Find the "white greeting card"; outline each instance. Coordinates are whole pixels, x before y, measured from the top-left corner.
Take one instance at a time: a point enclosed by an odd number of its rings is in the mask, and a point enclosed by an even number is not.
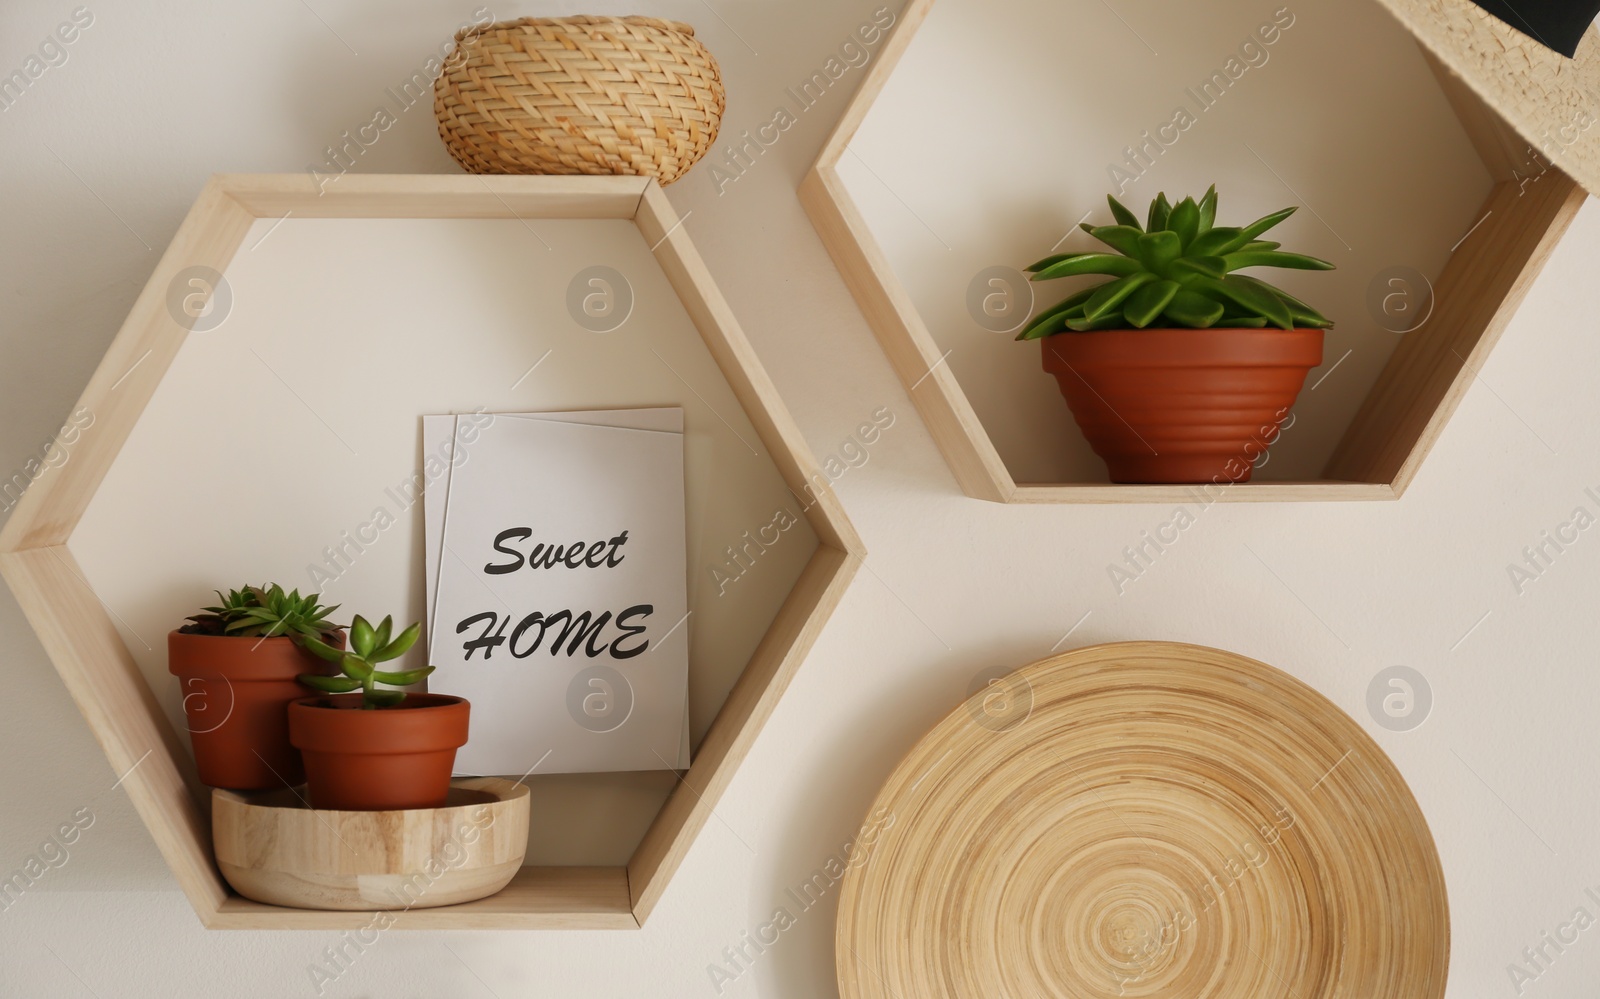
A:
[[[424,452],[452,455],[448,471],[428,483],[424,508],[429,648],[433,689],[464,696],[474,705],[469,743],[458,752],[456,770],[468,774],[521,774],[536,766],[540,773],[678,769],[688,766],[687,707],[688,622],[681,409],[424,417]]]

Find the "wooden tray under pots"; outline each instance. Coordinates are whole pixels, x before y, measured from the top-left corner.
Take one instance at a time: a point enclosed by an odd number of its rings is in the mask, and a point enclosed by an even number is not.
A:
[[[488,897],[506,886],[522,866],[526,849],[529,815],[529,789],[524,785],[498,777],[454,780],[447,805],[441,808],[388,811],[310,810],[302,788],[253,793],[213,789],[213,842],[217,864],[228,883],[241,895],[263,903],[300,908],[332,910],[399,910],[450,905]]]

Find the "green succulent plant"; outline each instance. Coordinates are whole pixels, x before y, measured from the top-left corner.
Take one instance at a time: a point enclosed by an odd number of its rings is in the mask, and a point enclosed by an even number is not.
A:
[[[381,683],[393,686],[407,686],[418,682],[436,670],[433,666],[398,672],[383,671],[376,668],[376,664],[398,658],[411,648],[420,637],[420,623],[414,623],[391,640],[392,618],[388,616],[375,628],[360,615],[356,615],[349,630],[349,651],[330,646],[314,638],[306,638],[304,646],[322,659],[339,664],[343,674],[338,676],[303,674],[297,678],[302,684],[325,693],[363,693],[362,709],[395,706],[405,699],[404,691],[377,689],[376,684]]]
[[[288,637],[298,639],[319,639],[341,629],[327,618],[339,605],[325,606],[320,604],[320,594],[300,595],[297,589],[287,593],[277,584],[248,586],[223,594],[217,590],[218,605],[203,608],[203,613],[187,617],[188,623],[180,631],[191,634],[245,637]]]
[[[1311,306],[1268,283],[1235,271],[1258,266],[1330,271],[1335,265],[1313,257],[1280,251],[1280,244],[1258,238],[1296,212],[1292,206],[1241,228],[1214,226],[1218,197],[1214,185],[1199,202],[1189,196],[1173,206],[1163,192],[1153,201],[1143,228],[1134,214],[1112,197],[1107,197],[1116,225],[1080,227],[1116,252],[1082,252],[1051,255],[1027,268],[1035,282],[1080,275],[1107,275],[1113,279],[1078,292],[1033,318],[1016,339],[1034,340],[1065,331],[1146,328],[1159,321],[1162,326],[1203,329],[1219,325],[1231,327],[1328,328],[1334,324]]]

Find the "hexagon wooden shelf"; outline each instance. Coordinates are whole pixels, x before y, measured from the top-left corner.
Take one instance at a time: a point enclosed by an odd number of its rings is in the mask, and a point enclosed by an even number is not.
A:
[[[1456,203],[1420,254],[1437,261],[1433,312],[1421,325],[1351,363],[1371,388],[1310,433],[1325,434],[1284,481],[1261,481],[1213,491],[1227,501],[1396,499],[1406,489],[1557,241],[1600,174],[1600,36],[1591,28],[1574,61],[1548,51],[1464,0],[1382,0],[1372,7],[1306,0],[1274,15],[1311,24],[1294,37],[1313,46],[1313,63],[1299,73],[1262,68],[1272,56],[1258,40],[1253,50],[1193,51],[1221,12],[1193,13],[1154,48],[1109,5],[1011,2],[997,7],[955,1],[911,0],[800,189],[800,199],[964,492],[978,499],[1018,503],[1192,502],[1194,486],[1110,485],[1056,397],[1060,430],[1039,393],[1056,393],[1025,382],[1024,365],[979,338],[1010,338],[978,329],[956,298],[983,259],[955,271],[952,249],[991,238],[984,225],[1029,233],[1029,242],[994,235],[987,251],[1018,266],[1054,239],[1085,206],[1104,215],[1104,189],[1070,163],[1094,145],[1092,125],[1121,129],[1115,148],[1134,137],[1125,166],[1140,175],[1175,160],[1164,148],[1177,129],[1157,140],[1126,121],[1115,93],[1140,87],[1143,72],[1169,74],[1138,105],[1167,119],[1165,99],[1207,53],[1231,64],[1182,97],[1192,116],[1217,120],[1216,101],[1271,101],[1270,89],[1242,75],[1280,73],[1300,97],[1329,104],[1318,114],[1298,105],[1264,125],[1272,145],[1248,146],[1242,137],[1208,149],[1208,167],[1224,159],[1284,196],[1266,209],[1305,203],[1267,158],[1292,155],[1305,164],[1327,120],[1350,133],[1371,125],[1347,119],[1350,108],[1369,118],[1398,101],[1431,101],[1431,120],[1384,122],[1447,166],[1482,160],[1482,195],[1443,184],[1435,201]],[[1402,169],[1370,162],[1430,156],[1384,137],[1322,174]],[[1338,254],[1343,239],[1327,219],[1302,212],[1296,222]],[[1008,23],[1007,62],[982,73],[984,48]],[[1404,202],[1398,181],[1367,182],[1377,203]],[[1107,35],[1051,53],[1052,40],[1094,29]],[[1417,172],[1406,181],[1428,201],[1436,178]],[[1230,30],[1242,34],[1254,16],[1229,4]],[[1385,237],[1418,245],[1405,222],[1389,222]],[[1358,77],[1381,72],[1406,82],[1385,91]],[[1223,138],[1209,124],[1183,148]],[[1085,127],[1050,127],[1048,114],[1072,124],[1077,110]],[[1323,375],[1342,359],[1331,341]],[[1044,177],[1034,161],[1069,167]],[[1184,52],[1170,51],[1174,33],[1185,33]],[[939,236],[945,222],[969,242]],[[1343,318],[1364,321],[1360,308],[1346,307]],[[1362,301],[1354,286],[1344,286],[1347,300]],[[1443,94],[1423,94],[1432,78]]]
[[[505,891],[479,902],[399,913],[398,926],[435,929],[637,928],[649,914],[864,557],[864,550],[815,460],[657,183],[633,177],[345,176],[321,195],[305,174],[213,177],[183,222],[79,401],[96,416],[95,431],[74,443],[71,460],[33,483],[0,534],[0,568],[83,714],[164,857],[206,926],[215,928],[336,929],[365,926],[372,914],[285,909],[253,902],[231,893],[212,861],[207,800],[195,781],[192,761],[67,543],[189,334],[166,304],[166,291],[180,271],[197,265],[224,271],[256,219],[631,219],[791,491],[816,496],[804,512],[819,542],[707,731],[693,759],[625,867],[526,867]]]

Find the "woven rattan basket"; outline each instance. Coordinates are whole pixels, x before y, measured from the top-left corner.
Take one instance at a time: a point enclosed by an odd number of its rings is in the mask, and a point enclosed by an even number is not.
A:
[[[726,100],[718,65],[688,25],[646,17],[525,18],[462,31],[455,37],[458,49],[435,84],[435,111],[442,139],[450,153],[468,172],[512,174],[620,174],[654,176],[664,185],[680,177],[709,150],[717,135]]]

